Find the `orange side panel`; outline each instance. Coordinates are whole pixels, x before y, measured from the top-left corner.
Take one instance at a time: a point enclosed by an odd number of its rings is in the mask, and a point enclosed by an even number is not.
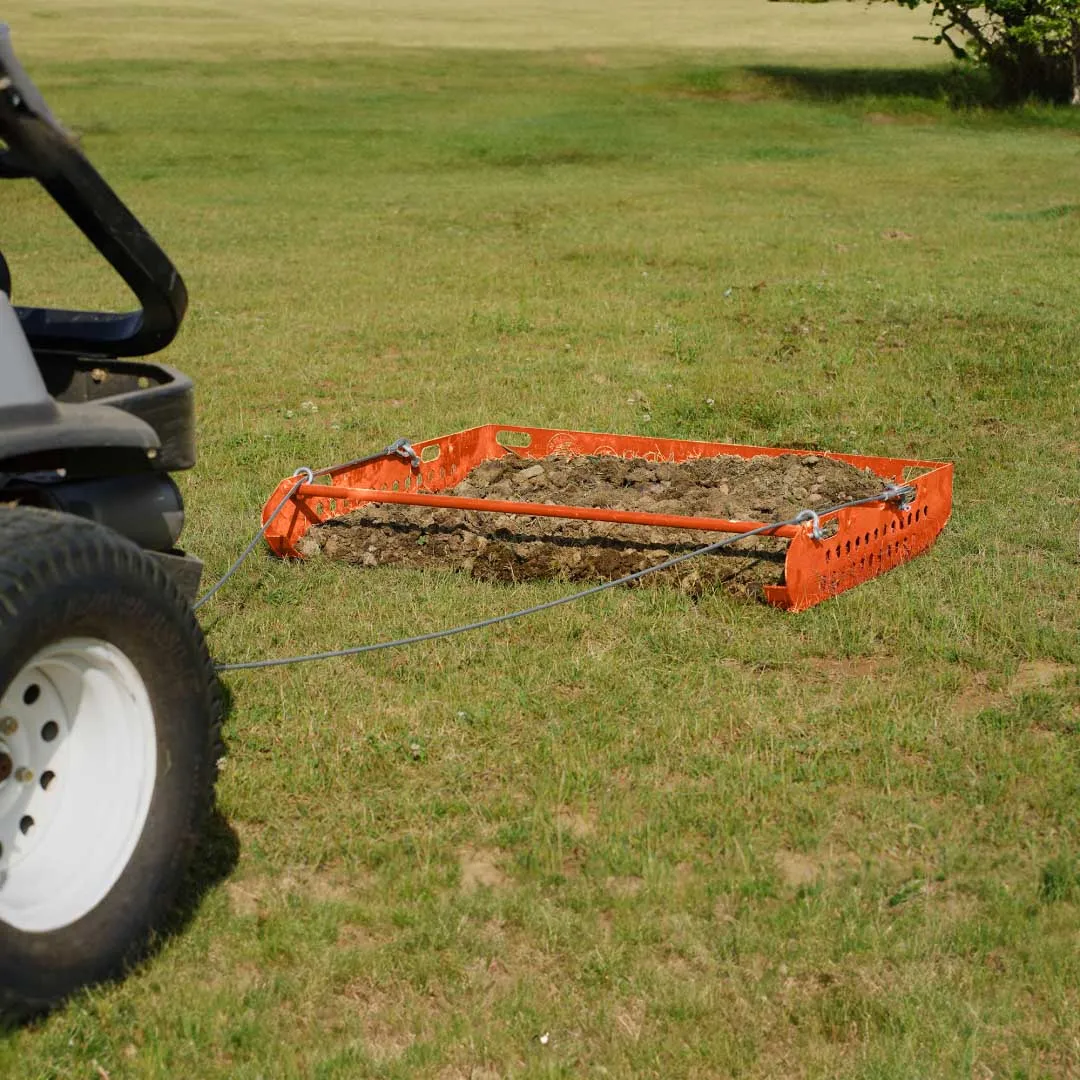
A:
[[[850,508],[822,518],[823,522],[834,518],[837,524],[836,534],[815,542],[808,530],[792,540],[786,554],[784,585],[765,587],[766,599],[774,605],[791,610],[800,611],[896,567],[926,550],[934,541],[951,514],[952,465],[941,465],[937,469],[914,480],[917,496],[905,511],[893,503],[876,503]]]

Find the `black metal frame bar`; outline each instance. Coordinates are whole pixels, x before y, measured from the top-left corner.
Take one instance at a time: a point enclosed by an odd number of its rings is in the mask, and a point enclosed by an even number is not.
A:
[[[0,136],[9,147],[0,160],[0,177],[31,177],[39,182],[131,289],[141,306],[140,310],[118,313],[15,307],[33,351],[116,357],[144,356],[164,348],[175,338],[187,308],[187,292],[179,272],[147,231],[102,178],[50,112],[43,99],[13,53],[7,28],[0,26]]]

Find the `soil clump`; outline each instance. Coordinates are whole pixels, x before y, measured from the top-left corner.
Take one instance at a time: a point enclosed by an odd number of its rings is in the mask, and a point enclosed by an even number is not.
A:
[[[484,581],[520,582],[544,577],[584,583],[614,579],[724,538],[724,533],[388,504],[373,504],[311,528],[298,545],[305,556],[320,555],[362,567],[395,566],[462,571]],[[537,460],[508,455],[476,466],[445,495],[768,522],[789,519],[805,507],[818,510],[881,492],[888,483],[871,471],[823,457],[797,455],[701,458],[677,464],[606,456],[555,456]],[[782,583],[786,539],[760,536],[739,541],[720,551],[641,579],[641,584],[668,584],[694,596],[719,585],[741,595],[759,596],[763,585]]]

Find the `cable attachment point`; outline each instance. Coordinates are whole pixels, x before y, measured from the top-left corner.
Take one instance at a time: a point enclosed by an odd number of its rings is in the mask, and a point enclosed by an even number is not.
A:
[[[302,467],[293,472],[293,477],[303,477],[307,484],[314,484],[314,471],[309,467]]]
[[[819,515],[813,510],[808,508],[799,512],[794,519],[797,525],[808,521],[812,522],[811,533],[812,538],[816,541],[820,541],[825,539],[825,534],[821,528]]]
[[[409,462],[412,468],[418,470],[421,464],[421,460],[408,440],[404,438],[400,438],[388,446],[384,452],[386,456],[397,456]]]
[[[897,501],[900,511],[908,509],[914,501],[917,494],[917,489],[912,485],[893,485],[884,492],[882,497],[885,502]]]

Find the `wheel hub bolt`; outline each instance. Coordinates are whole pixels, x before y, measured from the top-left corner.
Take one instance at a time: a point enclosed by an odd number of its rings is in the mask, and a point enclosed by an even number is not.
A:
[[[24,767],[20,767],[15,772],[15,779],[22,783],[28,783],[34,780],[34,774],[32,770]]]
[[[11,756],[5,751],[0,751],[0,783],[6,781],[10,776],[13,770],[13,762]]]
[[[4,735],[12,735],[18,730],[18,722],[11,716],[0,719],[0,732]]]

